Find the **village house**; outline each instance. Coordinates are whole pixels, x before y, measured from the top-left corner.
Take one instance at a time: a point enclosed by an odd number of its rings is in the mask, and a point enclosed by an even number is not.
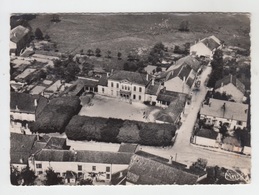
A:
[[[107,86],[100,85],[101,87],[98,86],[98,93],[102,95],[105,95],[124,99],[128,100],[139,101],[145,101],[145,94],[147,85],[150,81],[150,76],[139,73],[120,70],[121,71],[116,71],[112,72],[110,76],[107,79]]]
[[[47,99],[39,95],[34,95],[23,93],[21,93],[11,92],[10,105],[10,130],[13,132],[30,134],[31,133],[28,127],[28,123],[35,121],[37,117],[46,105],[47,105],[48,101]]]
[[[212,147],[218,148],[219,147],[219,143],[221,142],[220,138],[219,133],[215,131],[212,129],[201,128],[196,132],[195,133],[192,139],[192,143],[203,146]]]
[[[10,146],[11,144],[10,153],[10,163],[11,165],[19,170],[26,167],[28,163],[28,158],[34,153],[39,151],[44,148],[53,149],[58,149],[63,150],[71,148],[66,144],[66,139],[64,138],[60,138],[50,137],[46,135],[45,134],[42,138],[38,135],[25,135],[17,133],[11,133],[10,140]]]
[[[236,76],[234,76],[231,74],[222,79],[217,81],[215,85],[215,91],[218,92],[222,93],[224,92],[229,95],[231,95],[231,99],[232,99],[237,102],[243,102],[244,100],[245,89],[245,85],[236,78]]]
[[[205,57],[212,58],[215,51],[215,50],[220,49],[222,48],[222,44],[220,40],[216,37],[213,34],[212,36],[205,38],[197,42],[195,42],[195,44],[190,46],[190,55],[195,55],[201,57]]]
[[[92,151],[80,150],[63,150],[47,149],[43,149],[36,153],[29,158],[29,165],[31,170],[35,171],[36,175],[44,173],[48,168],[52,168],[57,174],[61,176],[66,177],[66,172],[71,171],[76,173],[78,178],[92,178],[95,182],[102,181],[108,183],[111,181],[111,176],[116,173],[118,173],[127,169],[130,162],[130,159],[133,154],[134,153],[122,152]]]
[[[130,162],[126,179],[126,185],[157,185],[176,184],[181,185],[192,184],[196,184],[207,177],[206,171],[195,168],[188,168],[188,166],[177,162],[172,160],[172,158],[167,159],[142,151],[137,151],[132,157]]]
[[[10,55],[20,55],[21,51],[25,48],[30,38],[30,30],[27,28],[23,26],[19,25],[11,30],[10,35]]]
[[[147,85],[145,95],[145,101],[150,103],[150,105],[156,105],[158,103],[157,100],[158,95],[162,87],[163,87],[160,82],[156,82],[155,79],[152,79],[150,83]]]
[[[248,105],[246,104],[239,103],[226,101],[215,99],[210,98],[209,101],[208,105],[204,104],[202,106],[200,110],[200,120],[205,120],[205,123],[217,126],[220,126],[220,122],[228,124],[228,129],[235,129],[239,128],[243,129],[247,127],[248,109]]]

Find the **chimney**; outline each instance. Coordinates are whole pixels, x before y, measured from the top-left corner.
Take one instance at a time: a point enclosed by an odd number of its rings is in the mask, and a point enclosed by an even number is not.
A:
[[[172,164],[172,156],[169,156],[169,159],[168,164]]]
[[[20,110],[18,108],[18,105],[16,105],[16,110]]]
[[[15,36],[13,37],[17,37],[17,35],[15,31],[13,35]]]
[[[146,79],[148,82],[148,74],[146,74]]]
[[[119,178],[123,177],[123,173],[121,172],[120,171]]]
[[[151,85],[154,86],[154,79],[153,77]]]
[[[39,136],[38,131],[36,135],[37,141],[39,141]]]
[[[37,99],[35,99],[34,102],[34,106],[37,107]]]
[[[23,158],[20,158],[19,162],[20,160],[20,163],[24,164],[22,163],[24,163]]]

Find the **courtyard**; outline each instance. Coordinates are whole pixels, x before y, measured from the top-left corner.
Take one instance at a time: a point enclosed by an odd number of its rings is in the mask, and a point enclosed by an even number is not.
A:
[[[155,117],[156,115],[162,108],[152,106],[148,106],[140,102],[134,102],[130,103],[128,100],[111,97],[103,96],[96,94],[89,100],[89,95],[83,96],[81,96],[82,108],[78,115],[82,115],[80,116],[100,117],[109,118],[109,117],[114,118],[118,118],[126,120],[133,120],[145,122],[155,122]]]

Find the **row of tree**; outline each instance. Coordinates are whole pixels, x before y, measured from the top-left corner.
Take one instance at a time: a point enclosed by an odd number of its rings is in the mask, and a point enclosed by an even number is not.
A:
[[[61,97],[52,99],[44,108],[41,113],[37,117],[35,122],[29,124],[29,127],[32,132],[46,133],[63,132],[70,119],[80,111],[81,107],[79,98],[76,96],[68,96],[66,97]]]
[[[65,130],[67,137],[72,140],[91,140],[107,142],[118,143],[124,142],[127,143],[136,143],[144,145],[161,146],[166,146],[171,145],[172,138],[174,137],[176,129],[174,125],[166,124],[147,123],[135,121],[117,119],[113,118],[105,118],[95,117],[81,116],[75,115],[70,121]]]

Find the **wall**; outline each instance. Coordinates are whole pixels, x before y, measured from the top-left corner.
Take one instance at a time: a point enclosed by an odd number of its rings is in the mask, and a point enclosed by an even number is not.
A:
[[[221,92],[226,92],[226,94],[232,95],[232,100],[233,98],[236,102],[240,102],[240,104],[243,100],[244,94],[239,90],[231,83],[228,84],[215,90],[218,92],[223,93]]]
[[[13,120],[19,120],[24,121],[22,120],[31,121],[35,121],[35,114],[33,113],[34,114],[30,113],[26,113],[17,111],[18,112],[11,111],[10,114],[11,116],[12,114]]]
[[[217,148],[218,147],[218,143],[216,143],[216,140],[202,137],[198,136],[194,136],[193,141],[194,144],[206,146],[215,147]]]
[[[251,155],[251,147],[245,146],[244,145],[243,153],[247,155]]]

